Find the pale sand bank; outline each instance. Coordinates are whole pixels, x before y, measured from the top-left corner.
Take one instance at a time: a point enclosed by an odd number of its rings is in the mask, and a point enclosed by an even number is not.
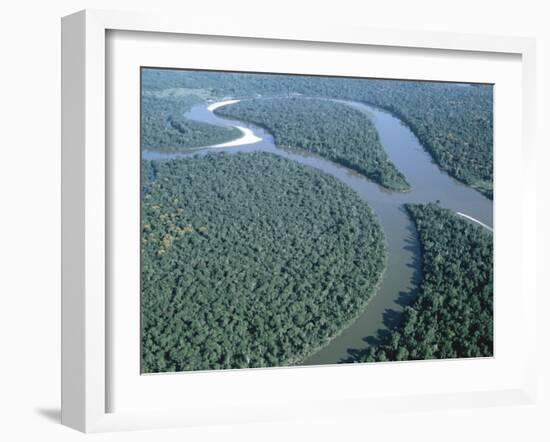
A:
[[[476,219],[470,216],[460,212],[456,212],[459,216],[463,217],[472,221],[491,231],[492,233],[493,229],[491,227]]]
[[[206,108],[211,112],[212,112],[216,109],[224,106],[237,103],[241,101],[242,100],[234,99],[232,100],[228,100],[217,102],[211,104]]]
[[[227,142],[211,146],[208,148],[223,148],[227,147],[244,145],[253,144],[258,142],[262,140],[262,138],[258,137],[253,133],[251,129],[239,126],[234,126],[242,132],[243,136],[237,139]]]
[[[243,136],[237,139],[227,142],[215,145],[209,146],[207,148],[221,148],[244,145],[253,144],[258,142],[262,140],[262,139],[254,134],[251,129],[239,126],[233,126],[240,130],[243,134]],[[208,111],[213,112],[214,110],[224,106],[237,103],[242,100],[234,99],[232,100],[227,100],[214,103],[210,104],[207,108]]]

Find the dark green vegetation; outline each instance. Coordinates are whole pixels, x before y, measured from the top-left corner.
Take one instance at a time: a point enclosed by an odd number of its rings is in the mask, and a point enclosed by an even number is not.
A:
[[[221,98],[229,95],[242,98],[255,97],[259,94],[266,96],[278,96],[286,94],[300,94],[317,97],[346,99],[365,102],[391,111],[410,127],[438,164],[451,175],[492,198],[493,166],[493,91],[492,85],[479,85],[467,86],[433,82],[353,79],[345,78],[232,73],[218,72],[143,69],[143,89],[160,91],[172,88],[199,88],[207,91],[213,97]]]
[[[367,116],[363,113],[344,104],[318,99],[290,98],[275,99],[247,100],[231,105],[218,108],[215,112],[221,116],[237,118],[265,127],[274,137],[276,144],[280,147],[298,148],[310,151],[356,171],[387,188],[392,190],[403,191],[408,190],[409,186],[404,177],[389,160],[380,142],[375,128]]]
[[[175,151],[204,146],[218,144],[238,138],[242,135],[238,129],[207,124],[190,120],[182,115],[191,108],[191,106],[202,101],[197,95],[190,94],[175,93],[143,93],[141,105],[141,145],[143,150],[170,151]]]
[[[377,347],[372,347],[359,359],[363,361],[381,361],[477,357],[493,356],[493,248],[492,235],[482,228],[458,217],[452,212],[430,202],[426,205],[407,205],[407,209],[414,220],[419,233],[422,250],[423,279],[417,300],[405,310],[403,323],[385,338],[385,342]]]
[[[298,362],[322,346],[358,315],[374,292],[384,267],[386,252],[382,231],[370,209],[353,191],[336,179],[312,168],[267,153],[229,154],[218,153],[169,161],[144,162],[142,209],[142,324],[143,371],[154,372],[289,365]]]

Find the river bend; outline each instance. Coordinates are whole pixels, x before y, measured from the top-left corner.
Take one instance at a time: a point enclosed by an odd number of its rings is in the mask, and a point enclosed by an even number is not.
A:
[[[238,127],[244,136],[231,142],[184,152],[168,153],[153,151],[143,151],[142,158],[146,160],[172,159],[190,155],[202,155],[213,151],[230,153],[259,151],[273,153],[323,171],[335,177],[349,186],[374,210],[384,231],[388,250],[387,266],[378,291],[354,322],[320,350],[306,359],[302,365],[316,365],[354,360],[358,349],[364,349],[376,343],[391,328],[399,323],[403,309],[415,299],[418,286],[421,280],[421,254],[415,226],[402,206],[406,203],[423,203],[440,201],[441,205],[454,211],[469,220],[491,229],[493,225],[493,212],[492,201],[449,176],[436,165],[411,130],[396,117],[384,110],[358,102],[337,100],[369,115],[378,132],[379,139],[389,158],[406,179],[411,186],[411,191],[403,193],[389,191],[346,168],[308,152],[284,149],[276,147],[272,136],[264,129],[244,122],[219,117],[212,112],[215,108],[237,102],[234,100],[226,104],[222,102],[196,105],[184,115],[191,120],[224,126]]]

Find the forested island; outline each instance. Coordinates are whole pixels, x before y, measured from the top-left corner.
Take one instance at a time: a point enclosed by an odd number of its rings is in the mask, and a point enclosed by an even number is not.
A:
[[[343,104],[326,100],[297,98],[260,99],[244,100],[232,105],[219,108],[214,112],[222,116],[247,121],[266,128],[274,137],[277,146],[282,147],[303,149],[319,155],[364,175],[373,181],[391,190],[400,191],[408,190],[409,186],[404,177],[389,160],[378,138],[377,132],[366,114]]]
[[[450,211],[433,202],[426,205],[410,204],[406,207],[418,230],[422,251],[422,279],[417,299],[412,306],[406,307],[402,324],[391,332],[380,345],[372,347],[357,359],[365,362],[428,359],[485,357],[493,356],[493,242],[491,233],[482,227],[460,218]]]
[[[147,161],[143,162],[142,231],[142,330],[143,371],[147,373],[188,370],[277,366],[296,363],[325,344],[359,314],[375,291],[384,268],[386,252],[382,230],[370,208],[348,187],[333,177],[301,164],[266,153],[229,154],[218,153],[167,161]]]
[[[167,90],[192,90],[199,94],[206,94],[214,99],[221,99],[228,96],[239,98],[300,95],[314,97],[344,99],[360,101],[386,109],[396,115],[411,128],[439,166],[454,177],[492,198],[493,184],[493,85],[455,85],[451,83],[416,81],[382,80],[335,77],[326,77],[220,72],[144,69],[142,73],[142,86],[144,91],[159,92]]]

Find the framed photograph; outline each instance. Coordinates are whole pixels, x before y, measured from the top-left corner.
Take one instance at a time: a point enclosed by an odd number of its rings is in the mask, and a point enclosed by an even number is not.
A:
[[[532,402],[535,394],[534,347],[536,292],[529,258],[535,246],[533,174],[534,42],[529,39],[310,25],[298,28],[194,19],[188,22],[172,17],[85,10],[62,19],[62,224],[62,423],[85,432],[374,413],[433,408],[469,407]]]

